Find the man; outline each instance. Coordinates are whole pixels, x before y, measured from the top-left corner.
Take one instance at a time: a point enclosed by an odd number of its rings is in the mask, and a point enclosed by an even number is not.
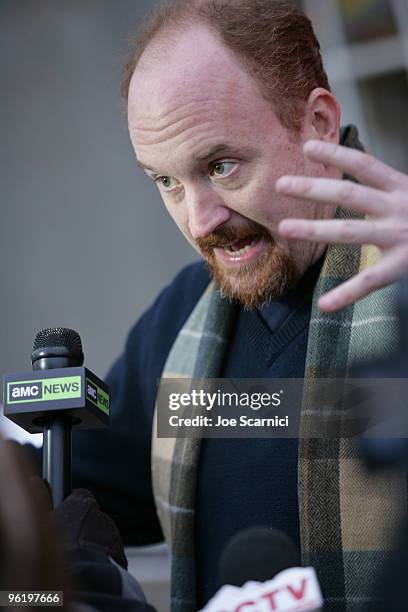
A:
[[[393,288],[372,292],[395,281],[407,270],[408,178],[360,152],[355,127],[343,130],[340,143],[340,108],[330,89],[310,22],[291,2],[276,0],[175,0],[158,12],[146,27],[129,62],[123,90],[128,103],[129,131],[139,165],[157,185],[170,216],[208,265],[195,264],[182,271],[130,333],[125,353],[115,364],[108,379],[114,401],[111,432],[76,437],[77,470],[117,519],[127,541],[141,544],[160,540],[162,528],[172,552],[172,603],[174,610],[192,610],[204,604],[217,588],[217,564],[222,549],[233,534],[250,525],[270,525],[286,531],[301,547],[304,562],[315,565],[330,610],[356,609],[371,590],[378,562],[383,560],[404,502],[404,483],[398,474],[382,479],[366,475],[353,445],[346,440],[312,440],[303,429],[301,440],[159,440],[153,431],[153,484],[150,475],[151,436],[158,377],[163,376],[261,378],[304,377],[307,382],[302,415],[317,410],[315,378],[346,376],[354,360],[388,355],[396,349],[396,324],[392,309]],[[353,175],[361,185],[342,179],[343,173]],[[366,243],[378,246],[383,257],[377,255]]]

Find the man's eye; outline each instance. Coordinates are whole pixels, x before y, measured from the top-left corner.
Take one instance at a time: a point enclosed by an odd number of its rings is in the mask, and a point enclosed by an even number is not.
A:
[[[165,191],[171,191],[177,187],[178,183],[176,180],[170,177],[166,176],[160,176],[155,179],[155,180],[158,185]]]
[[[236,165],[235,162],[222,161],[214,163],[211,169],[210,175],[213,177],[224,178],[230,175],[230,174]]]

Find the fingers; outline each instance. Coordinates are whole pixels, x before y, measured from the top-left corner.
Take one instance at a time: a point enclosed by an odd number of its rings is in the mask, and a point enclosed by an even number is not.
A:
[[[392,208],[392,204],[383,193],[375,189],[357,184],[351,181],[320,178],[313,178],[297,176],[284,176],[279,179],[276,184],[276,190],[289,196],[330,204],[336,204],[340,206],[344,206],[357,212],[381,216],[390,212]]]
[[[371,292],[399,280],[408,268],[408,248],[407,244],[408,226],[407,220],[408,210],[408,176],[397,171],[369,155],[356,150],[326,142],[313,140],[304,145],[304,153],[309,159],[335,167],[354,177],[364,185],[356,184],[351,181],[313,177],[287,176],[281,177],[276,184],[276,190],[291,197],[342,206],[370,217],[364,220],[349,219],[314,220],[302,219],[284,219],[279,226],[280,235],[289,239],[297,239],[323,243],[364,244],[373,244],[381,248],[384,256],[381,261],[320,298],[318,306],[323,311],[334,312],[366,296]]]
[[[407,267],[408,259],[406,249],[402,248],[398,251],[394,250],[388,254],[377,264],[367,269],[338,287],[322,296],[318,302],[318,308],[325,312],[334,312],[365,297],[371,292],[400,280],[404,274]]]
[[[367,154],[357,150],[317,140],[311,140],[304,145],[304,152],[307,157],[315,161],[325,163],[336,167],[354,177],[361,182],[375,188],[390,191],[403,186],[408,186],[408,179],[406,175],[395,170],[382,162]]]
[[[325,243],[362,244],[372,244],[384,248],[395,244],[395,231],[392,227],[378,221],[372,220],[315,220],[293,219],[286,219],[279,223],[278,231],[281,236],[290,239],[297,239]]]

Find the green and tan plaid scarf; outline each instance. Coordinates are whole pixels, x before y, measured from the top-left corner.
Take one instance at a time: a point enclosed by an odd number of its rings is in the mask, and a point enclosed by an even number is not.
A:
[[[349,611],[365,610],[372,590],[371,582],[392,546],[393,530],[405,508],[406,492],[405,478],[399,473],[368,473],[360,461],[355,445],[350,439],[311,439],[307,434],[307,415],[320,414],[315,379],[327,377],[346,378],[353,363],[364,358],[383,358],[397,350],[397,323],[394,311],[395,286],[377,291],[355,304],[333,314],[322,313],[316,306],[319,296],[350,278],[374,262],[378,255],[375,247],[340,245],[331,245],[328,250],[314,293],[306,359],[304,393],[301,417],[302,436],[299,442],[298,471],[299,508],[303,562],[316,567],[328,609]],[[197,609],[195,596],[194,519],[196,481],[200,447],[200,439],[157,439],[155,415],[152,450],[153,485],[158,514],[171,552],[172,612],[191,612]],[[234,306],[221,296],[212,282],[197,304],[178,336],[168,357],[162,376],[166,378],[215,378],[219,376],[231,332]],[[337,218],[356,217],[348,211],[337,209]],[[352,129],[347,145],[355,146],[356,133]]]

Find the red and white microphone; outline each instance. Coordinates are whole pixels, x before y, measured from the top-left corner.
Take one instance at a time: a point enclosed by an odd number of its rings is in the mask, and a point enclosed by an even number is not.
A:
[[[257,527],[241,532],[230,541],[221,557],[220,568],[220,575],[222,586],[201,611],[204,612],[317,612],[323,608],[323,599],[315,570],[310,567],[300,567],[300,558],[296,546],[285,534],[274,529]]]

